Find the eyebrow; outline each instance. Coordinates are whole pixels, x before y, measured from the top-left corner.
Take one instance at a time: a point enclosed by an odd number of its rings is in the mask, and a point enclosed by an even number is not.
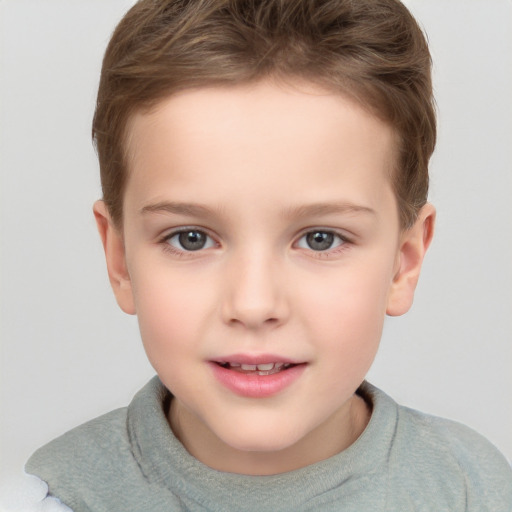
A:
[[[348,202],[316,203],[308,205],[303,205],[285,210],[285,216],[291,218],[298,218],[312,216],[319,216],[333,214],[350,214],[363,213],[372,215],[376,215],[376,211],[369,207]]]
[[[170,202],[163,201],[145,206],[140,210],[140,214],[155,213],[166,213],[190,216],[208,216],[214,214],[214,210],[202,205],[192,203]]]
[[[342,202],[340,203],[317,203],[289,208],[284,213],[285,218],[299,218],[311,216],[319,216],[333,214],[344,214],[363,213],[376,215],[376,211],[369,207],[348,202]],[[214,210],[205,206],[193,203],[169,202],[163,201],[145,206],[140,210],[141,214],[154,213],[167,213],[179,215],[202,217],[209,216],[217,213],[217,209]]]

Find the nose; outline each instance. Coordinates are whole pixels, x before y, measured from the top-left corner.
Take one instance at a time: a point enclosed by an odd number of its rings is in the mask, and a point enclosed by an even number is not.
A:
[[[234,256],[227,262],[225,290],[222,307],[223,320],[230,325],[239,325],[252,330],[256,330],[267,327],[276,327],[287,321],[289,314],[289,308],[283,270],[278,260],[270,255],[264,256],[263,251],[253,250],[241,255]]]

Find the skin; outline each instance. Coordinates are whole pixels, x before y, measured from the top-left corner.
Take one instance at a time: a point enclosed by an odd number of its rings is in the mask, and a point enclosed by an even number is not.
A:
[[[395,163],[395,135],[390,127],[344,97],[307,84],[284,85],[266,81],[250,85],[185,91],[164,100],[150,112],[135,114],[128,125],[129,177],[123,204],[123,227],[117,230],[101,200],[93,207],[105,250],[110,280],[119,305],[126,313],[137,314],[142,338],[150,362],[174,397],[169,413],[170,426],[192,456],[213,468],[228,472],[265,475],[289,471],[320,461],[344,450],[360,436],[372,413],[356,392],[376,356],[386,314],[401,315],[410,308],[424,255],[432,237],[435,212],[430,204],[423,207],[413,228],[401,231],[397,208],[389,177]],[[306,364],[299,378],[281,392],[266,398],[242,397],[230,391],[214,378],[209,362],[228,355],[241,354],[274,354]],[[187,252],[175,231],[185,227],[208,235],[205,247]],[[332,233],[332,245],[324,250],[308,243],[307,233]]]

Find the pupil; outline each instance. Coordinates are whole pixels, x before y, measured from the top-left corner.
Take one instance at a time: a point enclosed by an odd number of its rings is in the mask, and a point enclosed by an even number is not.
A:
[[[186,232],[179,233],[179,241],[182,247],[189,251],[193,251],[202,249],[206,243],[206,236],[204,233],[197,231],[190,231]]]
[[[312,232],[307,235],[307,242],[309,247],[314,250],[319,251],[328,249],[332,246],[334,239],[334,234],[327,232]]]

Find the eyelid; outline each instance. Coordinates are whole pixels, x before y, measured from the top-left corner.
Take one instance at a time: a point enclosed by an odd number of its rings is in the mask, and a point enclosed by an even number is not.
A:
[[[320,232],[331,233],[339,237],[343,240],[349,242],[353,241],[354,237],[350,235],[347,231],[337,228],[322,226],[318,226],[312,225],[314,226],[307,227],[300,230],[296,238],[296,240],[312,232]]]
[[[198,226],[191,225],[189,226],[180,226],[167,231],[159,238],[158,243],[163,244],[165,249],[170,251],[176,254],[189,255],[202,252],[207,249],[211,249],[213,247],[217,247],[220,245],[215,236],[208,229]],[[170,244],[169,241],[176,236],[191,231],[196,231],[205,234],[214,244],[197,250],[196,251],[181,249]]]
[[[221,246],[216,235],[212,234],[211,230],[197,225],[186,225],[169,229],[158,239],[158,243],[164,245],[164,249],[181,256],[188,256],[201,253],[207,249]],[[353,244],[353,238],[349,236],[343,231],[336,228],[314,226],[310,226],[300,231],[293,242],[293,246],[307,251],[314,254],[318,257],[326,256],[347,249],[347,246]],[[188,231],[198,231],[203,233],[213,241],[213,245],[195,251],[178,248],[168,243],[169,240],[178,235]],[[318,232],[331,233],[342,242],[332,248],[321,251],[317,251],[307,247],[298,247],[298,242],[311,232]]]
[[[192,231],[198,231],[203,233],[213,239],[218,238],[211,231],[210,229],[201,226],[195,225],[180,225],[175,227],[169,228],[162,230],[162,233],[159,238],[162,240],[168,239],[175,235],[185,232]]]
[[[331,254],[338,251],[345,250],[347,245],[352,244],[353,242],[352,238],[348,236],[343,232],[339,230],[334,228],[320,227],[309,227],[301,231],[294,242],[294,246],[307,251],[313,253],[318,256],[324,255]],[[315,232],[330,233],[341,240],[341,243],[331,248],[327,249],[323,251],[315,251],[314,249],[307,247],[299,247],[298,245],[299,241],[306,237],[309,234]]]

